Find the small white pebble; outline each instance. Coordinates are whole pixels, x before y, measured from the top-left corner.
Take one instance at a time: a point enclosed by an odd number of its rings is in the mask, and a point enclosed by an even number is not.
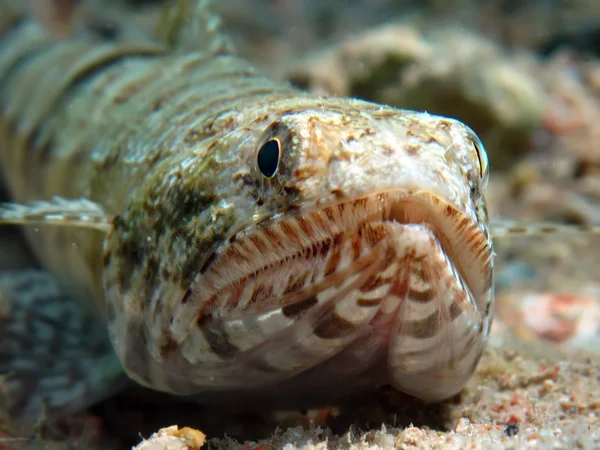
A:
[[[470,427],[470,423],[469,419],[465,418],[460,418],[456,423],[454,431],[460,434],[464,434],[468,433]]]

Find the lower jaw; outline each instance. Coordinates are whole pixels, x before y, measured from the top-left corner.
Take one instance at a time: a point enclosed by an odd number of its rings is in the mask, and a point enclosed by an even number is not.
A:
[[[250,371],[239,371],[246,374],[243,386],[236,383],[221,391],[217,388],[215,392],[202,394],[204,400],[213,395],[220,400],[231,395],[239,400],[246,398],[251,401],[269,402],[264,398],[269,392],[278,391],[282,401],[275,401],[279,406],[312,398],[333,398],[344,397],[356,391],[368,390],[389,381],[389,369],[385,365],[385,357],[391,330],[390,322],[374,328],[370,321],[369,325],[376,330],[368,336],[359,335],[349,343],[343,344],[323,360],[310,360],[304,364],[302,359],[298,359],[300,372],[289,373],[290,378],[285,377],[267,380],[274,373],[264,372],[257,373],[254,382],[250,381]],[[382,213],[374,219],[360,225],[368,229],[380,228],[384,230],[377,242],[373,242],[371,247],[375,248],[380,240],[400,232],[396,230],[404,228],[402,222],[406,217],[411,218],[411,199],[402,203],[393,203],[389,208],[387,217]],[[289,345],[296,337],[298,328],[290,328],[285,334],[284,340],[269,334],[267,347],[253,348],[249,350],[255,357],[267,353],[268,348],[288,352]],[[248,314],[261,314],[268,303],[258,302],[254,310],[247,310]],[[353,363],[352,356],[357,353],[366,354],[364,358]],[[425,224],[416,225],[409,222],[412,227],[423,230],[432,228]],[[297,292],[299,300],[306,297],[306,292]],[[375,263],[370,254],[365,255],[370,258],[368,265]],[[279,374],[286,374],[284,369],[277,369]],[[227,321],[227,316],[223,316],[218,320]],[[324,284],[315,287],[321,289],[326,288]],[[254,369],[261,368],[262,364],[256,364]],[[430,235],[437,235],[434,230]],[[318,213],[327,214],[323,210]],[[248,349],[240,349],[245,353]],[[309,367],[303,371],[301,367]],[[343,299],[341,294],[336,297]],[[301,328],[306,332],[306,326]],[[214,378],[220,378],[217,373]],[[282,307],[272,304],[276,308]],[[237,314],[238,319],[243,316]],[[263,318],[268,319],[268,314]]]

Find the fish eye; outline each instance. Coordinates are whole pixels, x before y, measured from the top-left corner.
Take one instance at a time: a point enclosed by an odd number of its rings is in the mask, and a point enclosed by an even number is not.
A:
[[[482,142],[477,136],[472,136],[472,141],[478,158],[479,164],[480,183],[484,189],[487,185],[489,177],[489,166],[487,154]]]
[[[275,138],[271,138],[262,145],[259,150],[257,156],[257,164],[260,171],[265,178],[273,178],[278,171],[281,154],[281,141]]]

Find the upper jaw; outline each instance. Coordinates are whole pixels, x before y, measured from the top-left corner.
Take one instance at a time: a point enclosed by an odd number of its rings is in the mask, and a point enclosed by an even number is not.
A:
[[[267,269],[271,271],[288,263],[295,258],[310,252],[312,248],[341,234],[350,235],[365,224],[384,221],[391,221],[403,224],[425,224],[433,230],[441,246],[455,265],[474,296],[485,292],[485,280],[491,256],[491,248],[485,225],[474,219],[472,215],[445,202],[430,192],[409,193],[397,190],[378,193],[321,207],[316,206],[270,217],[237,233],[216,253],[209,266],[196,280],[195,292],[217,292],[228,289],[237,281],[258,276]]]

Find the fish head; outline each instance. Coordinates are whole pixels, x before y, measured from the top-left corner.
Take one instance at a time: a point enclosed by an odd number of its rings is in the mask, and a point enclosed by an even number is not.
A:
[[[488,169],[486,151],[475,133],[459,120],[354,102],[349,108],[309,108],[267,117],[220,138],[211,156],[212,166],[225,165],[236,168],[229,172],[206,167],[202,175],[213,183],[212,222],[200,222],[197,233],[217,233],[210,250],[196,261],[188,285],[154,296],[154,304],[169,296],[169,304],[153,315],[153,328],[143,328],[161,345],[145,343],[153,367],[140,382],[165,391],[190,394],[208,391],[263,391],[274,386],[302,393],[349,385],[356,379],[388,384],[424,400],[435,401],[455,395],[472,375],[486,342],[493,314],[493,253],[485,203]],[[215,224],[219,214],[230,219],[225,232]]]

